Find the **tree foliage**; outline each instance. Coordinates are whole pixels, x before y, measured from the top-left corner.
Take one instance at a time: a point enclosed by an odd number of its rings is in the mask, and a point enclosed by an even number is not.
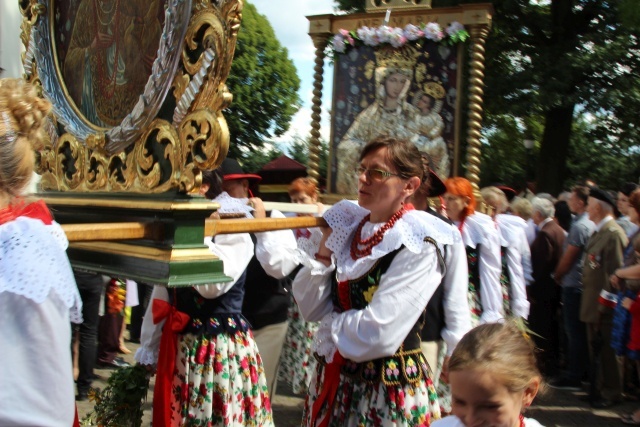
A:
[[[300,82],[295,66],[289,57],[287,49],[282,47],[266,17],[259,14],[253,4],[245,3],[243,11],[243,19],[239,33],[233,62],[227,82],[228,87],[233,95],[231,106],[224,111],[231,137],[229,156],[243,159],[250,153],[262,148],[265,140],[283,135],[288,129],[291,119],[300,107],[300,99],[298,93]]]

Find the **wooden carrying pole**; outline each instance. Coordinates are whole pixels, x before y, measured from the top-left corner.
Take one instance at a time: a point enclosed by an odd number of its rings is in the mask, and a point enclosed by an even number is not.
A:
[[[125,222],[123,223],[97,223],[75,224],[65,224],[61,226],[70,242],[91,241],[107,241],[144,239],[157,240],[161,239],[161,227],[160,223]],[[213,236],[219,234],[249,233],[301,228],[323,227],[328,225],[322,217],[294,217],[292,218],[228,219],[207,219],[205,223],[205,236]]]

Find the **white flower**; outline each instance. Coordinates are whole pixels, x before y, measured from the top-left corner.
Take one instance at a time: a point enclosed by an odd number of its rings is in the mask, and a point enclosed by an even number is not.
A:
[[[364,26],[357,30],[357,34],[364,44],[368,46],[376,46],[380,43],[376,29]]]
[[[407,39],[404,35],[404,31],[400,28],[393,28],[389,36],[389,42],[392,46],[397,48],[402,46],[406,43]]]
[[[343,53],[345,52],[346,48],[346,46],[345,41],[343,36],[339,34],[336,34],[333,39],[333,48],[336,52]]]
[[[433,22],[427,24],[424,29],[425,37],[426,38],[430,40],[437,41],[441,41],[444,36],[444,35],[441,28],[439,24]]]
[[[424,36],[424,32],[418,27],[412,24],[409,24],[405,26],[404,31],[404,35],[407,40],[413,41],[418,39]]]
[[[449,36],[451,36],[459,32],[464,30],[464,26],[460,23],[456,21],[454,21],[447,27],[446,32]]]

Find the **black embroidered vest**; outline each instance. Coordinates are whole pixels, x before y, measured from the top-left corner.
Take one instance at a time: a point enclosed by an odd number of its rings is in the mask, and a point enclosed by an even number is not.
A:
[[[507,248],[503,246],[501,248],[501,269],[500,282],[501,286],[502,294],[503,309],[505,316],[511,316],[512,312],[511,307],[511,281],[510,274],[508,266],[507,257]]]
[[[207,299],[200,295],[193,287],[175,288],[169,290],[170,302],[176,306],[177,310],[188,314],[191,320],[181,333],[206,334],[214,336],[224,333],[233,334],[238,331],[247,331],[250,327],[248,322],[241,313],[246,274],[245,272],[226,293],[217,298]]]
[[[393,385],[414,384],[425,379],[430,376],[427,363],[420,348],[420,333],[425,321],[425,309],[420,316],[399,348],[394,355],[360,363],[349,360],[343,366],[341,372],[362,381],[374,384],[382,382],[386,385]],[[382,275],[386,272],[396,255],[404,247],[402,247],[378,259],[367,274],[357,279],[344,282],[338,282],[334,274],[332,281],[332,298],[336,311],[341,312],[351,309],[363,309],[367,307],[378,287]],[[325,364],[321,357],[320,365]]]

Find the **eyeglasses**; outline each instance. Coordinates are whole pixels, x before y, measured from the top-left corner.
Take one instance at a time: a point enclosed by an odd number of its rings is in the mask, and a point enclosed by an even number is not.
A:
[[[371,169],[365,168],[361,166],[355,169],[355,173],[357,177],[359,177],[364,174],[374,181],[381,181],[392,176],[400,176],[400,175],[383,170],[377,169]]]

